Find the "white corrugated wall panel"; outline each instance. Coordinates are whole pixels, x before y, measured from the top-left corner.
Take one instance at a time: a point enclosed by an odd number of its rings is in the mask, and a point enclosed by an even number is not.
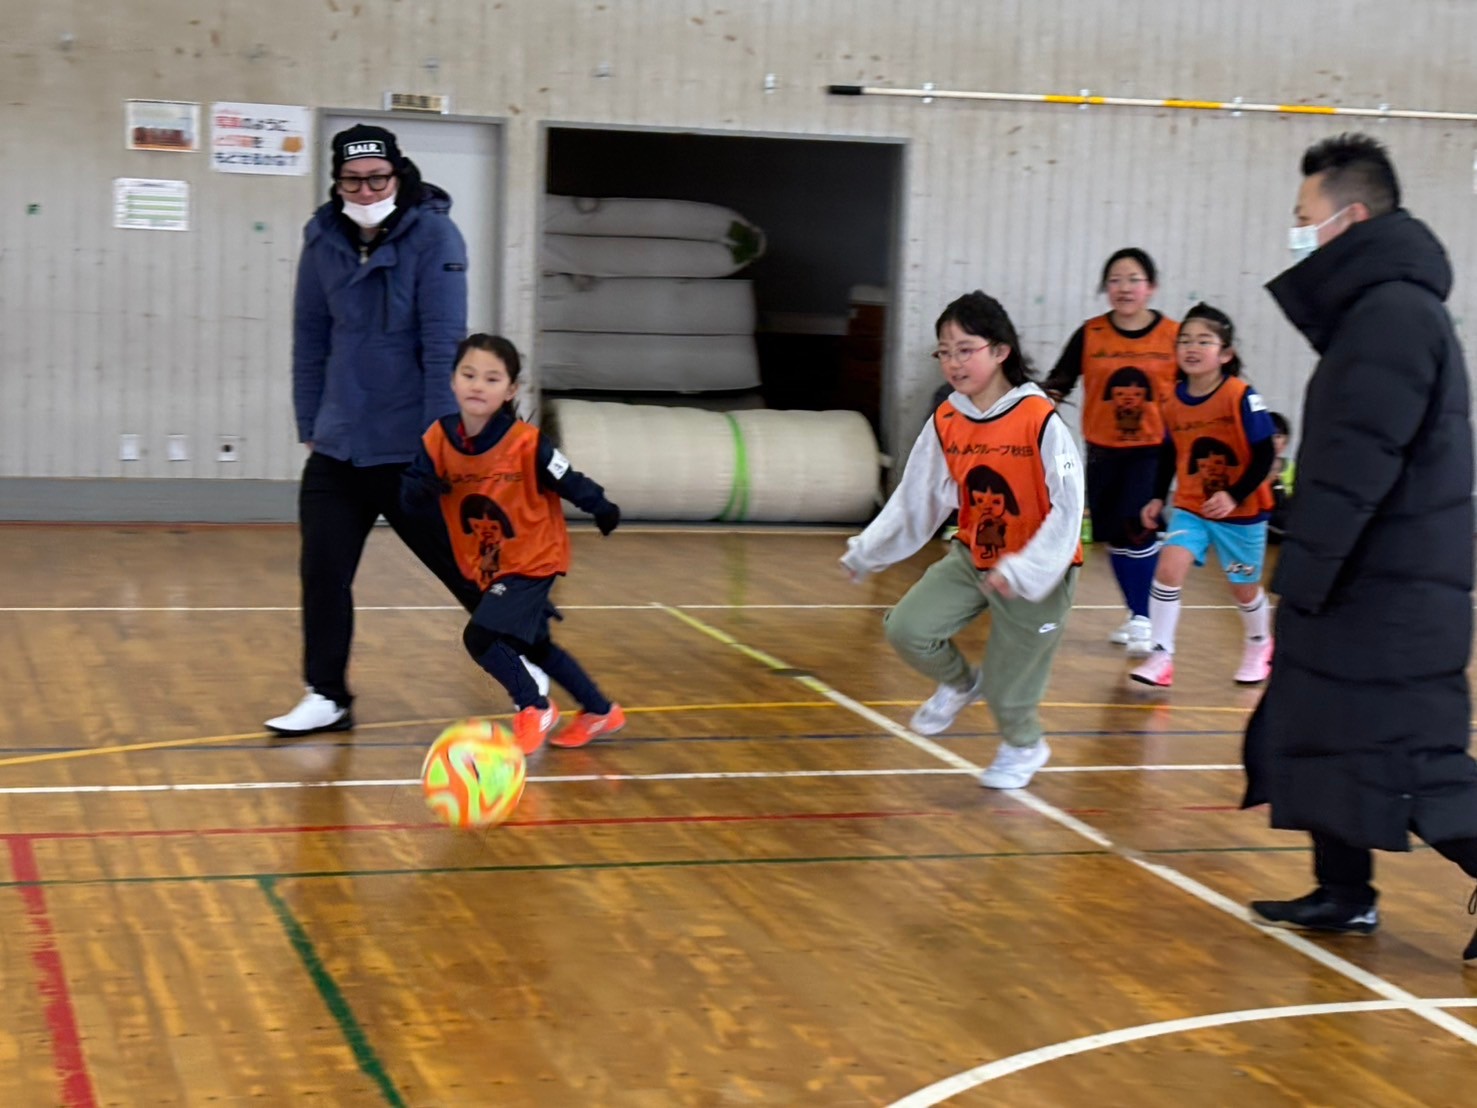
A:
[[[1468,109],[1477,99],[1468,48],[1477,36],[1477,5],[1451,0],[1380,6],[1363,0],[1244,0],[1232,5],[1086,0],[758,0],[722,4],[691,0],[406,0],[393,4],[300,5],[293,0],[178,0],[150,5],[10,4],[0,56],[0,143],[8,154],[0,200],[0,476],[215,476],[293,478],[299,468],[288,385],[291,287],[302,225],[320,198],[316,179],[246,178],[212,173],[203,155],[133,154],[122,149],[122,99],[143,96],[200,101],[237,100],[376,110],[386,88],[451,93],[456,113],[504,120],[502,326],[522,346],[533,339],[544,124],[562,123],[907,139],[888,432],[894,450],[910,443],[936,379],[926,355],[936,314],[957,293],[982,286],[1007,303],[1039,368],[1047,370],[1074,326],[1103,307],[1094,287],[1103,256],[1119,245],[1143,244],[1164,270],[1157,306],[1174,315],[1200,296],[1224,306],[1240,324],[1249,374],[1276,407],[1295,409],[1312,359],[1260,287],[1288,261],[1284,243],[1302,147],[1345,126],[1371,130],[1391,143],[1413,213],[1429,221],[1450,249],[1459,277],[1452,308],[1467,333],[1477,247],[1472,126],[1116,109],[833,98],[822,91],[829,82],[1103,94]],[[109,184],[117,176],[185,178],[192,186],[192,230],[183,235],[113,230]],[[116,437],[126,431],[144,436],[144,460],[120,464]],[[213,460],[219,435],[240,436],[241,461],[225,466]],[[191,461],[168,464],[164,445],[170,433],[190,436]]]

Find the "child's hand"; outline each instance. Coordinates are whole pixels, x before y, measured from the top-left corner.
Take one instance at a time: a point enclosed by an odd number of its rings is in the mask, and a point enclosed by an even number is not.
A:
[[[594,521],[602,536],[609,536],[619,525],[621,517],[619,508],[612,503],[607,509],[594,514]]]
[[[988,571],[980,580],[979,587],[986,596],[997,595],[1004,599],[1012,599],[1015,595],[1007,579],[998,569]]]
[[[1140,521],[1148,531],[1157,531],[1161,524],[1161,519],[1164,501],[1156,498],[1147,503],[1141,511]]]
[[[1204,518],[1215,520],[1223,519],[1236,509],[1236,503],[1229,493],[1220,490],[1205,500],[1200,513]]]
[[[863,583],[867,575],[865,572],[854,569],[846,564],[844,560],[839,560],[839,567],[841,571],[851,583],[859,585]]]

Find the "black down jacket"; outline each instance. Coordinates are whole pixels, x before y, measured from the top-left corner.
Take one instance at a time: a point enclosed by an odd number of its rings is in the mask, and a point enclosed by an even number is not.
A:
[[[1280,595],[1271,679],[1246,733],[1247,806],[1270,801],[1273,827],[1323,832],[1358,847],[1408,850],[1410,829],[1429,842],[1477,836],[1477,765],[1468,754],[1470,698],[1466,674],[1473,634],[1473,444],[1466,368],[1444,301],[1453,281],[1445,250],[1425,225],[1401,210],[1353,226],[1267,286],[1285,313],[1321,356],[1306,390],[1297,484],[1272,590]]]

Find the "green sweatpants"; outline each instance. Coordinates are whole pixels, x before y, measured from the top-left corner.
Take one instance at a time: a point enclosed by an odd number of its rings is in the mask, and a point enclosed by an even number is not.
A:
[[[1036,602],[984,594],[978,585],[984,574],[976,569],[965,545],[953,541],[947,554],[927,570],[883,620],[888,641],[907,664],[941,684],[962,688],[970,683],[974,673],[952,637],[988,609],[992,617],[983,663],[980,688],[1006,742],[1018,746],[1033,746],[1043,735],[1038,709],[1073,599],[1078,570],[1073,566],[1046,599]]]

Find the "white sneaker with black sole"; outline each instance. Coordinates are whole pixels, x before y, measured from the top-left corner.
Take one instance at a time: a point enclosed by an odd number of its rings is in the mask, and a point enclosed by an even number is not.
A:
[[[980,774],[979,781],[985,787],[996,789],[1021,789],[1027,787],[1034,776],[1049,760],[1051,750],[1043,738],[1031,746],[1021,747],[1002,742],[991,765]]]
[[[350,730],[353,726],[351,711],[309,687],[303,699],[288,713],[265,721],[265,726],[280,735],[299,736],[316,733]]]

